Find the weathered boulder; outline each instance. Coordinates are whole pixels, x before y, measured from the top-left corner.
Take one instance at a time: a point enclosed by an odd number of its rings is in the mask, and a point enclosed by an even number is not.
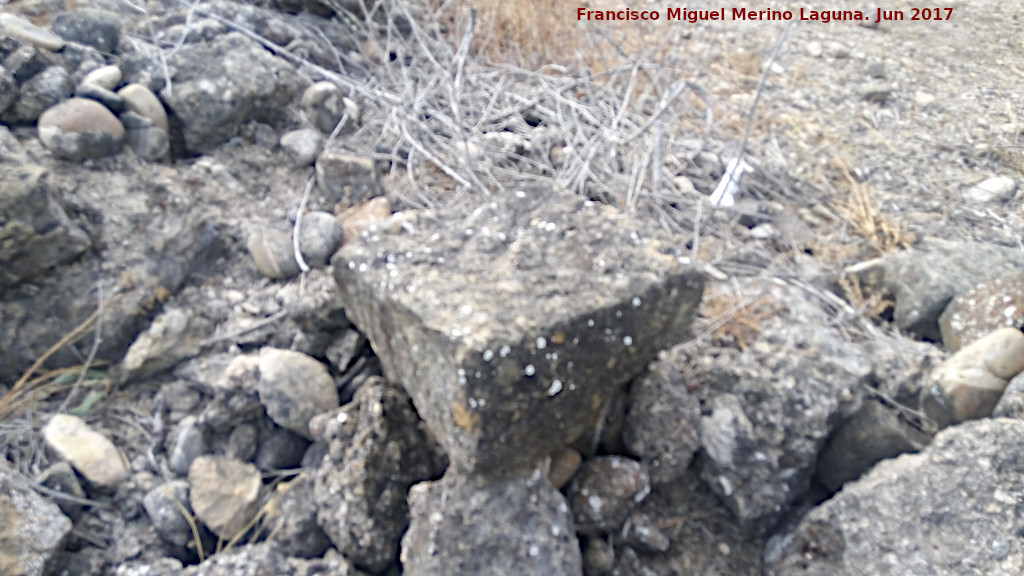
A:
[[[969,290],[978,284],[993,281],[1024,269],[1024,258],[1018,249],[974,242],[956,242],[933,240],[923,244],[921,249],[901,252],[847,268],[847,272],[856,276],[867,294],[876,294],[895,299],[893,322],[902,329],[933,341],[942,339],[938,323],[939,318],[953,297]]]
[[[1006,419],[990,419],[968,423],[942,431],[922,453],[884,461],[859,480],[846,484],[841,492],[808,513],[792,531],[773,538],[765,550],[766,576],[893,574],[910,575],[950,574],[987,576],[1019,574],[1024,558],[1020,535],[1024,529],[1024,518],[1019,514],[1020,496],[1024,491],[1024,422]]]
[[[239,33],[231,33],[218,37],[208,44],[195,46],[172,57],[169,63],[179,70],[174,78],[173,91],[165,88],[159,93],[163,100],[181,122],[186,149],[196,153],[205,152],[235,136],[242,124],[252,120],[273,124],[286,120],[282,113],[307,84],[291,65]]]
[[[687,338],[691,314],[700,298],[704,280],[679,253],[680,243],[608,206],[574,196],[536,189],[508,194],[462,214],[425,212],[392,217],[383,228],[343,247],[331,261],[348,314],[370,340],[389,378],[406,387],[420,413],[460,471],[494,477],[529,469],[555,449],[574,440],[599,418],[606,400],[620,386],[640,373],[659,351]]]
[[[987,283],[981,284],[955,297],[946,308],[938,320],[944,346],[951,352],[955,352],[962,347],[982,338],[998,328],[1005,327],[1024,328],[1024,274],[1015,274]]]
[[[373,572],[383,571],[396,560],[399,540],[408,523],[407,495],[410,485],[432,477],[431,451],[409,398],[402,389],[376,377],[368,380],[357,392],[352,402],[333,413],[317,417],[311,424],[316,440],[329,443],[329,456],[316,472],[314,498],[319,507],[318,523],[337,548],[357,565]]]
[[[828,323],[826,314],[801,289],[756,280],[741,286],[745,296],[760,302],[774,314],[761,320],[759,335],[750,327],[744,333],[749,342],[744,349],[726,348],[710,350],[699,348],[692,353],[683,380],[700,384],[699,394],[705,399],[701,430],[702,475],[746,528],[760,534],[767,533],[808,490],[819,453],[837,424],[860,408],[861,388],[867,381],[872,368],[861,349]]]
[[[454,475],[451,470],[440,481],[416,484],[410,491],[409,500],[412,518],[410,526],[402,540],[402,573],[411,576],[444,576],[456,574],[472,574],[482,576],[500,576],[510,574],[526,576],[580,576],[582,572],[581,554],[569,508],[564,497],[552,487],[540,471],[506,480],[500,480],[481,486],[470,480]]]

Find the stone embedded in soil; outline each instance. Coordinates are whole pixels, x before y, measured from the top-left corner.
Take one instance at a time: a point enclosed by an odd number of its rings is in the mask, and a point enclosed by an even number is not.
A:
[[[20,91],[14,76],[4,67],[0,65],[0,115],[4,112],[17,101],[20,95]]]
[[[44,168],[29,164],[0,167],[0,181],[4,182],[0,190],[0,288],[12,286],[31,278],[59,264],[72,260],[90,246],[90,240],[86,233],[73,223],[55,198],[56,190],[48,173]]]
[[[281,484],[275,490],[276,504],[273,515],[269,521],[271,527],[268,539],[276,543],[290,556],[305,558],[321,557],[331,546],[331,542],[317,523],[317,517],[319,506],[314,496],[314,479],[310,476],[302,475],[292,480]]]
[[[194,538],[188,522],[178,506],[180,505],[188,511],[189,501],[189,487],[188,482],[181,480],[176,480],[149,490],[143,498],[143,507],[151,523],[161,537],[169,543],[182,548]]]
[[[371,158],[347,154],[336,150],[326,150],[317,159],[315,168],[318,186],[336,212],[341,211],[375,197],[382,196],[384,192],[380,174]]]
[[[303,215],[299,237],[300,251],[309,266],[322,267],[326,265],[331,257],[340,245],[343,237],[343,230],[341,225],[333,214],[325,212],[313,211]]]
[[[805,515],[794,528],[776,535],[765,548],[765,576],[816,575],[857,576],[864,574],[945,574],[1004,575],[1019,574],[1022,558],[1020,535],[1024,530],[1024,517],[1020,513],[1020,495],[1024,487],[1024,422],[1006,419],[985,419],[944,430],[920,454],[906,455],[882,462],[858,481],[847,483],[840,492]]]
[[[609,534],[618,532],[629,517],[651,492],[650,478],[645,466],[638,462],[622,456],[600,456],[584,463],[567,488],[566,493],[573,513],[574,523],[578,532],[585,535]]]
[[[0,573],[22,576],[44,576],[52,572],[59,553],[63,550],[65,539],[72,528],[72,523],[55,504],[39,495],[34,489],[30,481],[4,464],[0,464],[0,520]]]
[[[48,424],[41,431],[46,442],[62,459],[66,460],[93,485],[102,489],[114,489],[128,477],[128,470],[117,448],[107,437],[93,430],[81,419],[75,416],[64,414],[59,414],[52,417]]]
[[[925,415],[932,419],[940,428],[974,419],[990,416],[1011,379],[1024,370],[1024,333],[1015,328],[1001,328],[961,349],[936,369],[931,378],[930,384],[922,393],[921,405]]]
[[[550,456],[550,461],[547,468],[547,476],[552,485],[557,489],[561,490],[566,485],[579,469],[582,463],[582,456],[579,451],[567,446],[556,450]]]
[[[967,345],[1002,327],[1024,327],[1024,274],[1014,274],[976,287],[953,298],[938,320],[944,346],[952,353]]]
[[[266,408],[267,414],[275,423],[304,437],[310,438],[309,423],[312,416],[332,410],[340,404],[334,382],[324,365],[313,358],[298,352],[265,347],[260,350],[259,369],[260,374],[258,387],[260,400]]]
[[[244,529],[257,512],[262,481],[260,471],[253,465],[222,456],[202,456],[195,460],[189,470],[188,477],[191,507],[197,517],[215,534],[224,539],[231,539]]]
[[[247,243],[248,250],[257,268],[264,276],[274,279],[285,279],[297,275],[300,270],[294,256],[294,249],[291,236],[276,230],[266,229],[261,229],[250,234]]]
[[[454,475],[450,470],[440,481],[417,483],[409,492],[411,523],[402,540],[401,558],[403,574],[410,576],[445,576],[457,574],[544,576],[579,576],[582,572],[581,554],[570,512],[564,497],[554,489],[538,470],[531,474],[493,482],[480,486],[471,481]]]
[[[612,391],[640,373],[660,350],[687,338],[691,315],[701,295],[703,278],[679,252],[680,243],[614,209],[576,196],[536,189],[489,199],[473,211],[408,213],[388,220],[384,229],[364,234],[360,241],[347,245],[331,260],[349,318],[368,336],[389,378],[404,385],[433,433],[444,445],[456,469],[493,477],[529,469],[555,449],[573,441],[597,420]]]
[[[187,310],[172,307],[166,309],[157,316],[149,327],[139,335],[129,348],[122,364],[122,381],[141,380],[173,367],[183,360],[198,354],[203,340],[207,335],[207,326]]]
[[[74,161],[80,161],[91,158],[99,158],[115,154],[120,150],[124,140],[125,132],[123,125],[106,107],[96,101],[79,98],[71,98],[45,111],[40,117],[38,123],[39,138],[48,149],[61,158]]]
[[[982,181],[969,188],[964,194],[966,200],[977,203],[1004,202],[1012,198],[1017,189],[1017,183],[1013,178],[1005,176],[997,176]]]
[[[104,88],[90,84],[82,84],[75,88],[74,95],[77,98],[82,98],[96,101],[100,103],[110,110],[115,113],[119,113],[123,111],[125,107],[125,101],[117,94]]]
[[[90,46],[102,52],[109,53],[113,52],[119,43],[122,25],[120,17],[115,13],[103,10],[89,9],[80,9],[61,13],[54,18],[50,29],[64,40]]]
[[[280,144],[296,166],[308,166],[314,164],[319,154],[325,139],[318,131],[309,128],[290,131],[282,135],[280,139]]]

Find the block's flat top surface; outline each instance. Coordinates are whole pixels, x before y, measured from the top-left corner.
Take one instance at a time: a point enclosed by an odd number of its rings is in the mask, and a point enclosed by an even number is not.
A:
[[[403,306],[430,328],[472,345],[536,332],[554,323],[626,302],[639,309],[649,289],[689,269],[683,246],[661,230],[643,223],[612,207],[574,195],[543,190],[512,192],[459,214],[431,211],[396,216],[382,227],[365,232],[361,240],[347,245],[334,261],[335,267],[346,267],[338,276],[363,285],[375,294]]]

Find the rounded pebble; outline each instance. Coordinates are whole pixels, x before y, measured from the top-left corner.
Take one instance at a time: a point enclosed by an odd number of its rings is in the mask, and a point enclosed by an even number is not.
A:
[[[118,113],[122,112],[125,107],[125,102],[123,98],[111,91],[96,85],[83,83],[77,87],[74,93],[76,97],[88,99],[96,101],[102,104],[113,112]]]
[[[300,231],[300,251],[309,266],[324,266],[340,245],[343,237],[343,229],[337,218],[330,213],[313,211],[303,215]]]
[[[258,392],[260,400],[266,408],[267,414],[276,424],[306,438],[311,438],[309,427],[310,418],[338,407],[339,399],[334,382],[324,365],[315,359],[299,352],[266,347],[260,350]]]
[[[251,234],[247,242],[247,247],[258,269],[264,276],[274,279],[285,279],[297,275],[300,270],[295,259],[291,236],[275,230],[260,230]]]
[[[167,131],[169,126],[166,111],[157,96],[142,84],[133,83],[121,88],[117,93],[125,102],[127,109],[150,120],[154,127]]]
[[[108,65],[93,70],[86,75],[82,81],[82,85],[94,85],[112,91],[120,84],[122,77],[119,67],[114,65]]]
[[[301,129],[285,133],[280,140],[280,144],[296,166],[309,166],[314,164],[324,143],[324,136],[316,130],[310,129]]]
[[[72,161],[79,161],[89,158],[98,158],[116,154],[123,144],[125,133],[124,128],[120,122],[107,108],[95,101],[81,98],[71,98],[47,110],[39,117],[38,130],[39,137],[43,144],[56,155]]]

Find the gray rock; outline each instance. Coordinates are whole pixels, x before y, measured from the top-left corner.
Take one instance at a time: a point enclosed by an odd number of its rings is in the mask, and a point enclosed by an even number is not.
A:
[[[20,95],[20,89],[13,75],[4,67],[0,65],[0,114],[2,114],[12,105],[17,101]]]
[[[163,159],[168,156],[170,148],[168,133],[162,129],[155,127],[149,119],[138,115],[133,112],[126,112],[121,115],[121,120],[125,128],[125,141],[128,146],[139,158],[149,161],[155,161]]]
[[[75,498],[86,499],[87,495],[80,482],[72,466],[66,462],[57,462],[38,475],[36,479],[38,483],[51,489]],[[77,520],[80,516],[84,505],[74,501],[57,498],[56,503],[67,516],[73,520]]]
[[[631,514],[624,524],[621,530],[621,536],[625,544],[642,551],[654,553],[662,553],[667,551],[671,544],[669,539],[660,529],[655,521],[646,514],[636,511]]]
[[[91,71],[82,80],[82,85],[95,85],[110,91],[114,91],[121,83],[122,75],[120,68],[114,65],[106,65]]]
[[[360,115],[358,107],[352,100],[343,96],[339,86],[331,82],[324,81],[313,84],[307,88],[302,97],[301,102],[302,110],[308,122],[324,134],[331,134],[341,119],[347,114],[346,123],[338,134],[344,135],[354,132],[358,127],[360,120]]]
[[[71,74],[72,80],[75,85],[79,85],[88,73],[106,65],[107,61],[103,54],[94,48],[83,44],[72,42],[68,42],[60,53],[63,57],[67,67]]]
[[[122,24],[120,18],[117,14],[103,10],[87,9],[79,9],[69,12],[65,12],[57,15],[51,25],[51,31],[66,41],[87,45],[106,53],[113,53],[119,44]]]
[[[318,522],[338,550],[358,566],[373,572],[381,572],[395,561],[400,538],[408,523],[407,493],[411,485],[432,476],[431,452],[420,426],[420,422],[405,392],[379,378],[372,378],[356,392],[353,402],[333,413],[317,417],[312,425],[317,440],[329,443],[329,457],[317,470],[314,496],[319,507]]]
[[[333,214],[325,212],[314,211],[303,215],[299,238],[301,252],[308,265],[316,267],[321,267],[326,265],[331,257],[337,250],[341,243],[343,236],[343,230],[341,225]]]
[[[169,307],[156,317],[148,329],[139,335],[129,348],[121,367],[121,382],[144,379],[171,368],[183,360],[198,354],[203,340],[208,334],[208,327],[201,319],[194,317],[189,311],[179,308]]]
[[[155,54],[157,47],[149,46],[150,50],[143,53],[125,55],[121,60],[119,65],[123,83],[135,83],[144,86],[156,95],[166,86],[165,72],[160,60]],[[169,65],[169,72],[173,75],[177,68]]]
[[[230,33],[216,38],[210,43],[180,52],[169,60],[179,70],[174,78],[173,94],[165,88],[160,93],[163,100],[181,122],[186,149],[196,153],[206,152],[235,136],[242,125],[251,120],[277,125],[288,120],[282,113],[306,84],[292,66],[239,33]],[[231,99],[225,99],[224,94],[231,94]]]
[[[0,518],[4,518],[0,525],[0,573],[22,576],[45,576],[53,568],[56,555],[63,549],[65,539],[72,527],[71,521],[61,513],[59,508],[36,493],[28,479],[9,468],[4,462],[0,467]]]
[[[170,445],[168,449],[168,466],[173,472],[183,475],[187,474],[193,462],[199,457],[209,453],[209,448],[203,428],[194,416],[188,416],[181,421],[170,436]]]
[[[597,421],[605,400],[625,382],[638,375],[660,350],[687,337],[691,315],[702,292],[703,281],[660,230],[649,229],[613,208],[548,190],[533,190],[500,197],[467,214],[426,212],[390,218],[385,229],[347,245],[331,260],[343,301],[351,303],[346,312],[371,340],[389,378],[404,385],[436,438],[443,443],[456,470],[496,477],[530,469],[555,449],[573,441]]]
[[[316,161],[316,170],[317,184],[331,205],[335,207],[336,212],[352,207],[369,199],[383,195],[384,191],[379,172],[371,158],[351,155],[335,150],[325,150]]]
[[[162,104],[155,94],[143,85],[135,83],[131,83],[118,90],[117,95],[123,98],[128,109],[137,114],[150,120],[153,126],[167,132],[169,128],[167,115]]]
[[[1024,556],[1019,534],[1024,530],[1024,518],[1017,513],[1024,488],[1024,423],[1014,420],[998,419],[973,422],[942,431],[920,455],[905,455],[881,463],[860,480],[846,484],[842,491],[806,515],[792,531],[777,536],[766,546],[766,576],[813,575],[907,574],[1018,575]]]
[[[225,455],[241,461],[253,461],[260,447],[258,430],[254,425],[247,423],[242,423],[232,429],[225,450]]]
[[[401,558],[403,573],[409,576],[438,576],[456,574],[471,574],[485,576],[516,574],[523,576],[579,576],[582,572],[581,554],[568,505],[562,495],[552,487],[538,470],[531,474],[481,485],[455,475],[450,470],[440,481],[417,484],[408,492],[412,518],[409,528],[402,540]]]
[[[74,91],[75,98],[82,98],[96,101],[115,113],[119,113],[123,111],[125,107],[125,101],[117,94],[104,88],[90,84],[80,84]]]
[[[259,398],[266,408],[267,414],[275,423],[304,437],[310,438],[309,424],[312,417],[332,410],[340,404],[334,383],[325,366],[317,360],[299,352],[264,347],[260,350],[259,371]]]
[[[865,401],[857,413],[838,427],[820,454],[816,468],[817,477],[830,492],[838,491],[846,482],[857,479],[879,461],[905,453],[918,451],[928,444],[932,435],[908,422],[897,408],[878,401]]]
[[[276,427],[262,439],[255,457],[255,463],[258,468],[264,471],[291,469],[299,466],[306,450],[310,444],[309,440],[286,429]]]
[[[601,456],[585,462],[570,483],[566,492],[577,531],[584,535],[596,535],[618,533],[627,519],[647,497],[651,491],[650,477],[645,467],[639,462],[620,456]]]
[[[31,123],[41,119],[41,115],[50,108],[58,105],[72,94],[74,85],[66,70],[59,66],[52,66],[22,82],[20,89],[20,98],[0,116],[0,120],[10,124]]]
[[[921,405],[923,412],[940,428],[973,419],[986,417],[990,415],[1000,399],[1010,380],[1024,369],[1024,333],[1015,328],[1001,328],[961,349],[936,369],[931,378],[929,386],[922,392]]]
[[[342,372],[346,370],[352,361],[365,346],[366,342],[366,337],[360,332],[354,329],[347,329],[340,336],[335,338],[325,351],[325,355],[332,365],[337,371]]]
[[[55,199],[51,181],[46,170],[39,166],[24,165],[20,166],[0,166],[0,181],[5,182],[0,192],[0,287],[12,286],[76,257],[91,245],[87,234],[73,223]]]
[[[32,164],[24,148],[18,140],[6,126],[0,125],[0,163],[9,163],[23,165]]]
[[[182,512],[182,507],[186,513],[192,513],[189,507],[189,483],[180,479],[157,487],[147,492],[143,500],[143,505],[147,516],[159,535],[167,542],[178,547],[183,547],[194,538],[189,524]]]
[[[118,450],[108,438],[92,429],[81,419],[75,416],[64,414],[57,414],[51,418],[42,431],[44,440],[61,458],[67,461],[91,484],[100,489],[113,490],[128,477],[128,471]]]
[[[259,229],[250,234],[247,243],[247,248],[257,268],[264,276],[274,279],[285,279],[297,275],[300,270],[294,256],[294,248],[290,235],[271,229]]]
[[[52,67],[64,69],[63,63],[51,53],[45,50],[40,50],[31,45],[22,44],[4,58],[3,65],[13,76],[18,84],[24,83],[42,71]]]
[[[123,144],[125,132],[121,123],[107,108],[97,102],[80,98],[72,98],[46,110],[39,118],[38,125],[39,138],[48,149],[59,157],[73,161],[80,161],[91,158],[99,158],[115,154],[120,151]]]
[[[26,20],[14,14],[8,13],[0,13],[0,28],[5,34],[22,41],[47,50],[55,52],[61,50],[64,46],[64,41],[56,35],[38,27]]]
[[[283,552],[290,556],[305,558],[313,558],[323,556],[324,552],[331,546],[331,542],[317,523],[317,515],[320,508],[314,496],[314,482],[311,476],[303,475],[291,481],[280,485],[275,492],[276,497],[275,516],[268,522],[271,527],[269,540],[280,546]]]
[[[197,517],[215,534],[223,539],[229,540],[238,535],[254,517],[257,511],[262,483],[261,474],[255,466],[222,456],[201,456],[194,461],[188,473],[191,507]]]
[[[939,326],[942,336],[942,342],[948,351],[955,352],[965,345],[975,341],[1002,327],[1024,327],[1024,274],[1019,273],[979,285],[954,297],[939,318]]]
[[[630,393],[623,431],[623,441],[631,454],[641,459],[648,467],[652,483],[674,482],[682,477],[700,446],[700,404],[698,398],[690,394],[676,367],[665,357],[651,365],[649,372],[634,384]]]
[[[694,351],[684,373],[684,381],[698,382],[705,401],[701,429],[702,475],[747,529],[762,534],[771,529],[808,490],[819,452],[836,425],[859,409],[862,387],[867,383],[872,368],[861,350],[830,325],[824,312],[800,289],[755,281],[743,287],[746,297],[760,300],[778,312],[761,322],[761,332],[741,351],[732,348]]]
[[[903,330],[933,341],[941,340],[938,319],[953,297],[974,287],[979,283],[990,282],[1024,270],[1024,257],[1018,249],[972,242],[952,242],[931,240],[922,244],[922,249],[902,252],[847,268],[847,272],[857,277],[867,296],[877,294],[895,300],[893,318],[896,325]]]
[[[280,140],[280,145],[286,152],[296,166],[306,166],[313,165],[319,155],[325,139],[318,131],[310,129],[301,129],[285,133]]]

